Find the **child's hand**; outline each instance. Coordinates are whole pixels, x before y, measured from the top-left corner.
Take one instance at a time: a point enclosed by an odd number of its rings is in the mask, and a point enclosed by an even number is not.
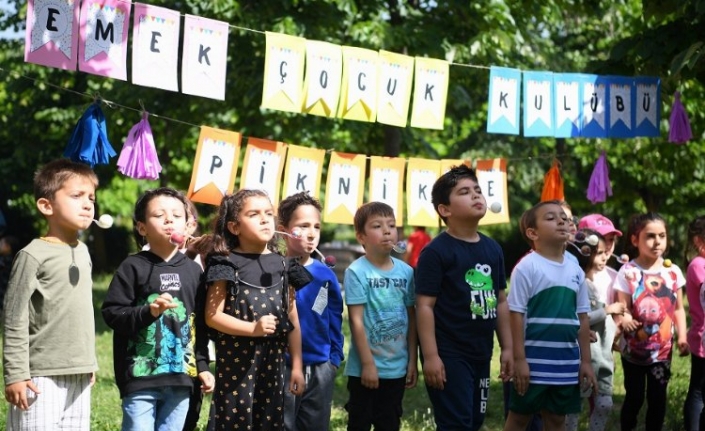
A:
[[[687,356],[690,352],[688,344],[686,340],[679,337],[677,342],[677,346],[679,351],[679,355],[682,356]]]
[[[150,312],[155,318],[158,317],[168,309],[172,309],[177,307],[178,305],[173,302],[173,297],[168,293],[163,293],[158,297],[149,305],[150,309]]]
[[[302,371],[299,369],[292,369],[291,376],[289,384],[289,391],[296,396],[302,395],[305,389],[305,380]]]
[[[629,315],[625,315],[625,319],[622,321],[621,326],[623,331],[631,333],[637,330],[642,326],[641,322],[634,320],[630,317],[626,317]]]
[[[438,355],[437,355],[424,359],[423,370],[425,382],[429,387],[436,389],[443,390],[446,379],[446,375],[444,365],[442,361]]]
[[[415,387],[417,383],[418,377],[418,373],[417,364],[410,361],[407,367],[407,371],[405,383],[405,389],[410,389]]]
[[[93,387],[96,381],[96,373],[94,372],[92,373],[91,374],[90,383],[90,387]]]
[[[201,389],[202,393],[213,393],[215,386],[215,378],[210,371],[203,371],[198,374],[198,377],[201,383]]]
[[[499,377],[504,382],[509,382],[513,374],[514,369],[514,365],[513,352],[509,349],[502,349],[500,357],[500,361],[501,365]]]
[[[589,339],[590,343],[595,343],[598,341],[597,332],[592,330],[590,330],[589,333]]]
[[[581,387],[582,390],[586,390],[588,387],[592,389],[593,393],[595,393],[597,386],[597,382],[592,366],[590,362],[585,362],[581,361],[579,376],[579,382],[586,382],[585,388]]]
[[[363,365],[362,369],[361,382],[362,386],[371,389],[376,389],[379,387],[379,383],[378,372],[376,366],[374,362],[368,365]]]
[[[530,371],[528,363],[526,359],[518,360],[515,359],[514,366],[514,385],[515,389],[520,396],[523,396],[526,392],[528,390],[530,377]]]
[[[22,410],[26,410],[30,407],[30,403],[27,398],[27,388],[37,395],[41,393],[41,392],[31,380],[26,380],[7,385],[5,389],[5,397],[8,402]]]
[[[605,311],[607,314],[614,315],[623,315],[626,309],[626,305],[624,303],[620,302],[615,302],[605,307]]]
[[[270,314],[261,317],[255,324],[253,334],[254,337],[259,337],[266,336],[275,332],[278,321],[276,317]]]

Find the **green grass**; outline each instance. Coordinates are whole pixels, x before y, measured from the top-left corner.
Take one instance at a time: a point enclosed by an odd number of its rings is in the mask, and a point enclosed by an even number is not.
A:
[[[100,369],[97,375],[97,380],[92,392],[91,431],[112,431],[120,428],[121,420],[120,400],[114,381],[112,361],[112,333],[105,325],[99,312],[110,278],[105,276],[95,278],[94,303],[96,311],[96,336],[98,360]],[[666,422],[663,430],[676,431],[681,429],[682,415],[682,407],[687,391],[690,372],[690,359],[675,356],[672,365],[672,376],[669,386],[669,397]],[[404,412],[402,430],[409,431],[434,430],[435,428],[428,398],[421,377],[419,386],[406,392],[404,400]],[[499,374],[498,349],[496,346],[492,366],[492,380],[487,414],[483,429],[489,431],[501,430],[503,426],[503,408],[501,383],[497,377]],[[343,408],[347,398],[346,381],[341,369],[336,381],[331,426],[332,430],[346,430],[347,416]],[[615,376],[614,406],[608,430],[619,430],[619,409],[624,399],[624,390],[622,386],[622,374],[618,355],[616,355],[617,365]],[[199,429],[204,429],[207,418],[208,399],[204,403]],[[0,409],[0,425],[5,423],[7,408],[5,403],[5,408]],[[586,403],[581,424],[580,430],[587,429],[585,418]],[[344,327],[346,334],[346,351],[349,344],[349,334],[346,321]],[[642,411],[640,424],[637,430],[643,430],[644,405]]]

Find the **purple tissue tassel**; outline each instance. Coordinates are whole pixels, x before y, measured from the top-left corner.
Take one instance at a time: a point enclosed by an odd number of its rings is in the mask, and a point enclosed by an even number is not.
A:
[[[603,151],[597,161],[590,178],[587,193],[587,198],[594,204],[600,202],[605,202],[608,196],[612,196],[612,190],[609,177],[609,169],[606,157],[606,153]]]
[[[692,132],[687,113],[680,99],[680,92],[676,91],[674,95],[674,102],[669,121],[670,126],[669,135],[669,142],[679,144],[687,143],[692,137]]]
[[[119,172],[129,177],[137,179],[145,179],[154,180],[158,179],[162,168],[158,159],[152,132],[148,120],[148,112],[143,112],[141,120],[130,129],[125,143],[121,151],[117,164]]]

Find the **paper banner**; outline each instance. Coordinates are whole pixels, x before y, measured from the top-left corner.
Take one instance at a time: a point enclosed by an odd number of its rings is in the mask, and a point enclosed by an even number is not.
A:
[[[148,87],[161,88],[162,90],[179,91],[179,84],[176,74],[178,66],[179,52],[179,34],[181,22],[178,11],[135,2],[135,14],[132,24],[132,83]]]
[[[79,71],[123,80],[127,80],[126,60],[130,13],[130,4],[120,0],[83,0],[80,15],[80,34],[78,64]]]
[[[661,96],[660,98],[661,84],[659,78],[645,77],[634,78],[636,91],[635,106],[635,136],[656,137],[660,137],[660,118]]]
[[[631,138],[635,136],[634,131],[635,116],[634,105],[635,94],[633,77],[622,77],[613,76],[605,78],[608,80],[609,109],[609,120],[608,137]]]
[[[266,32],[266,53],[264,71],[262,101],[261,107],[275,110],[299,113],[302,109],[303,77],[306,44],[304,38],[271,32]]]
[[[489,160],[477,160],[476,173],[480,187],[486,200],[488,209],[486,215],[480,220],[479,225],[486,225],[504,223],[510,223],[509,214],[507,187],[507,168],[505,159],[496,158]],[[494,205],[501,204],[501,209],[497,214],[489,209]]]
[[[325,150],[293,145],[289,145],[284,173],[283,188],[281,198],[282,200],[294,194],[305,191],[314,197],[318,199],[320,194],[320,187]]]
[[[553,72],[523,72],[524,96],[524,136],[531,137],[550,136],[554,136],[555,130],[553,119],[555,117],[554,108],[553,83]]]
[[[248,138],[248,144],[246,148],[241,177],[240,188],[265,190],[276,209],[277,204],[277,198],[280,194],[281,180],[286,154],[287,145],[283,142],[254,138]]]
[[[379,50],[379,75],[377,105],[377,122],[406,128],[408,116],[414,69],[414,57]]]
[[[26,21],[25,46],[25,54],[24,58],[26,62],[68,70],[76,70],[79,30],[79,1],[71,0],[29,0]]]
[[[555,97],[554,101],[555,115],[554,119],[555,129],[555,137],[563,138],[580,136],[581,116],[581,103],[580,90],[581,84],[578,74],[553,74],[554,84],[553,92]]]
[[[353,218],[356,211],[362,204],[363,199],[366,159],[365,155],[333,152],[329,161],[324,211],[324,222],[329,223],[353,224]]]
[[[378,52],[367,49],[344,46],[342,47],[343,65],[342,86],[337,115],[339,118],[371,122],[375,121],[377,113],[377,86]]]
[[[448,172],[452,167],[461,165],[465,165],[469,167],[473,167],[471,161],[466,159],[441,159],[441,170],[440,174],[442,175]]]
[[[342,51],[341,46],[325,42],[306,40],[306,74],[304,82],[304,99],[302,111],[309,114],[334,118],[336,114],[341,89],[342,69]]]
[[[199,17],[191,15],[186,15],[184,23],[184,41],[182,63],[182,93],[189,94],[219,100],[225,100],[225,88],[227,65],[228,32],[229,28],[228,23]]]
[[[241,137],[239,133],[202,126],[200,133],[194,164],[194,168],[187,196],[191,201],[216,205],[220,205],[223,196],[233,192],[237,169]]]
[[[487,132],[518,135],[519,130],[521,70],[515,69],[492,66],[490,72],[490,81],[488,109]]]
[[[370,161],[369,194],[369,201],[383,202],[392,207],[395,215],[397,226],[403,226],[403,188],[404,170],[406,162],[404,158],[391,157],[371,156]]]
[[[437,160],[429,160],[417,158],[410,158],[408,161],[406,185],[407,207],[407,224],[413,226],[439,227],[439,218],[434,208],[431,198],[431,193],[433,185],[440,175],[441,169],[441,162]]]
[[[598,138],[607,137],[608,119],[607,103],[608,95],[608,88],[605,78],[595,75],[581,75],[582,87],[581,94],[582,116],[581,137],[594,137]]]
[[[447,95],[449,80],[449,65],[448,61],[419,57],[415,57],[414,100],[411,117],[411,126],[421,128],[442,130],[444,125]]]

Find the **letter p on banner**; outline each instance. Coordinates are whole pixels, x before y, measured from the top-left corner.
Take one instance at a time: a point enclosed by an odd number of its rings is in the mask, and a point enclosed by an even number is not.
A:
[[[191,182],[186,197],[195,202],[205,203],[218,206],[225,195],[233,192],[241,140],[241,135],[235,132],[202,126],[195,158]]]

